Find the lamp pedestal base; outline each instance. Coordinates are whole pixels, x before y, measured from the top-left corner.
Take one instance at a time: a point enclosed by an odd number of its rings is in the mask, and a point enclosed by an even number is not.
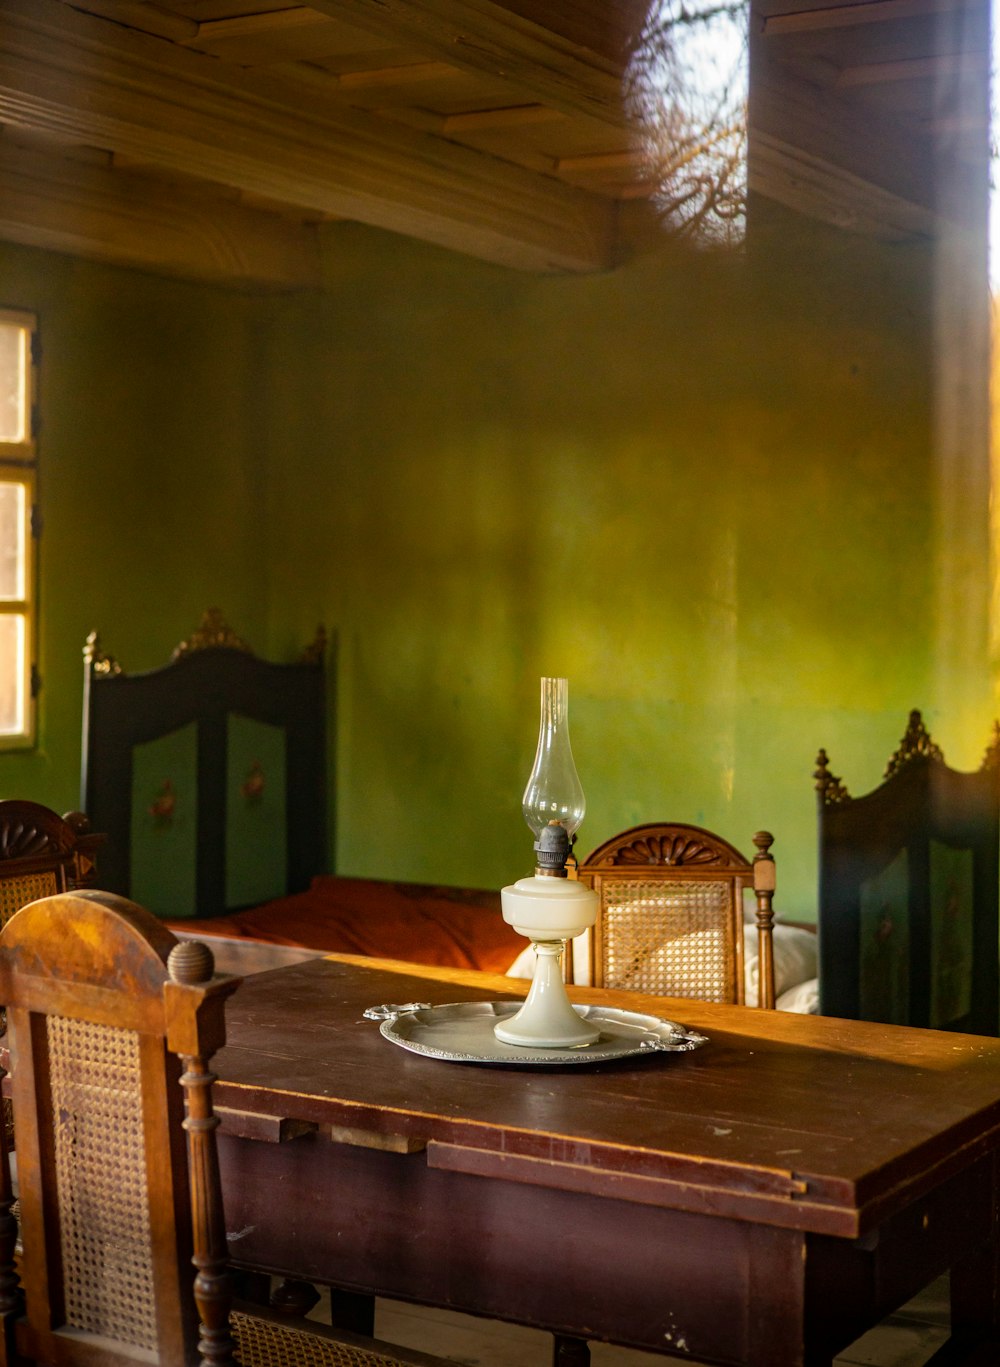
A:
[[[532,984],[523,1006],[515,1016],[497,1025],[494,1032],[497,1038],[505,1043],[543,1048],[570,1048],[586,1046],[597,1041],[600,1031],[585,1022],[574,1009],[565,990],[561,966],[566,940],[533,940],[536,961]]]

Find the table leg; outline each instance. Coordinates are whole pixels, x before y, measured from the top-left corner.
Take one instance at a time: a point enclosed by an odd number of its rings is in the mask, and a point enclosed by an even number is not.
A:
[[[745,1367],[824,1367],[832,1367],[833,1353],[822,1340],[809,1337],[806,1307],[807,1235],[793,1230],[755,1226],[751,1234],[747,1353]]]
[[[279,1313],[294,1318],[303,1318],[313,1309],[320,1299],[320,1293],[313,1284],[303,1280],[285,1278],[274,1291],[271,1297],[271,1306]]]
[[[968,1255],[954,1262],[951,1271],[951,1307],[952,1337],[931,1361],[936,1364],[967,1363],[971,1367],[1000,1361],[1000,1156],[993,1158],[989,1207],[992,1212],[991,1237],[985,1247],[981,1245]]]
[[[560,1335],[554,1335],[552,1367],[590,1367],[591,1358],[589,1346],[586,1340]]]
[[[375,1297],[365,1293],[353,1292],[330,1287],[331,1313],[331,1324],[335,1327],[368,1337],[374,1337],[375,1311]]]

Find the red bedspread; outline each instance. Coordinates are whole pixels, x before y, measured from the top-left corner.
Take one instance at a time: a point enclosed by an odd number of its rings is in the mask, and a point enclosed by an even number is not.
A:
[[[501,917],[499,892],[461,889],[324,875],[315,877],[308,890],[237,913],[210,919],[174,921],[173,928],[187,935],[206,933],[328,951],[390,957],[423,964],[506,972],[526,943]]]

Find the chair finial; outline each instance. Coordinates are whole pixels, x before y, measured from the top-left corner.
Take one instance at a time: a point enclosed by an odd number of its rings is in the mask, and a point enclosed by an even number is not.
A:
[[[168,971],[172,980],[187,986],[193,986],[210,981],[214,972],[214,960],[211,950],[202,942],[194,940],[182,940],[171,949],[167,962]]]

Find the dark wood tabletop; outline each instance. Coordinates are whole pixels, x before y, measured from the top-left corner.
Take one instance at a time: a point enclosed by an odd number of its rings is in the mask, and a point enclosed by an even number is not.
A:
[[[302,963],[247,978],[229,1004],[227,1046],[217,1055],[217,1099],[231,1131],[251,1133],[254,1120],[338,1129],[400,1151],[430,1148],[435,1166],[836,1236],[858,1237],[1000,1144],[1000,1040],[578,988],[574,999],[649,1011],[694,1026],[710,1037],[707,1046],[688,1054],[656,1054],[588,1067],[527,1069],[455,1064],[410,1053],[380,1036],[378,1024],[363,1018],[364,1008],[384,1002],[497,1000],[522,996],[527,984],[496,976],[339,956]]]

